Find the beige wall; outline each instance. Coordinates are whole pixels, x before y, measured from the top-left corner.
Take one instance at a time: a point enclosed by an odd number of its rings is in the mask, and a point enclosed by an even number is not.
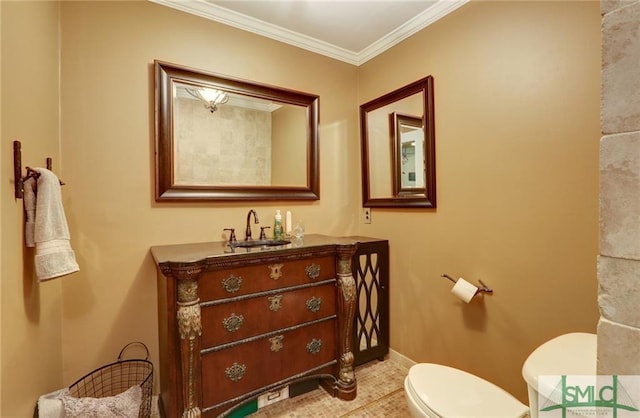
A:
[[[0,342],[0,405],[2,405],[2,345]],[[2,243],[4,240],[4,235],[0,232],[0,276],[4,276],[4,271],[2,268],[2,260],[3,256],[2,247]],[[0,7],[0,64],[2,63],[2,7]],[[2,144],[2,149],[6,149],[5,145],[4,136],[2,133],[2,111],[0,108],[0,144]],[[2,215],[5,202],[4,197],[0,201],[0,226],[4,225],[4,218]],[[4,173],[4,168],[7,166],[0,151],[0,173]],[[2,182],[0,182],[0,195],[5,196],[4,192],[7,186]],[[0,65],[0,98],[2,97],[2,65]],[[0,337],[2,337],[2,310],[0,307]],[[2,301],[2,285],[0,285],[0,301]],[[2,406],[0,406],[0,413],[2,413]]]
[[[3,352],[2,345],[0,342],[0,414],[2,411],[2,380],[2,366]],[[4,240],[4,235],[0,232],[0,277],[4,277],[2,243]],[[2,129],[2,110],[0,105],[0,143],[5,150],[7,145],[3,139],[4,137]],[[2,44],[0,41],[0,99],[2,99],[2,64]],[[3,210],[6,200],[0,200],[0,226],[4,224]],[[5,192],[9,186],[2,181],[0,181],[0,196],[4,196]],[[4,173],[4,169],[6,165],[2,156],[5,153],[0,153],[0,173]],[[2,11],[3,9],[0,5],[0,40],[2,37]],[[1,307],[0,309],[0,338],[2,335],[2,320],[3,316]],[[2,299],[2,285],[0,285],[0,302]],[[11,236],[12,240],[15,236]]]
[[[598,2],[486,2],[468,4],[366,64],[359,69],[360,104],[430,74],[434,76],[438,208],[434,210],[372,209],[372,224],[360,227],[360,234],[389,238],[391,258],[391,348],[415,361],[445,363],[485,377],[526,401],[526,387],[521,377],[522,362],[537,345],[554,336],[571,331],[595,332],[598,319],[596,273],[598,229],[598,182],[600,19]],[[496,290],[493,295],[466,305],[450,295],[451,283],[439,276],[444,273],[474,281],[481,279]]]
[[[38,395],[68,384],[98,366],[113,361],[124,344],[132,340],[142,340],[150,346],[153,361],[157,361],[157,344],[155,274],[148,247],[159,244],[222,240],[224,227],[235,227],[241,237],[247,210],[256,207],[263,224],[272,225],[275,209],[292,210],[294,219],[305,218],[308,231],[335,234],[356,231],[357,213],[358,166],[347,159],[358,154],[357,131],[356,67],[147,2],[132,2],[61,2],[61,136],[58,142],[57,125],[48,129],[46,124],[57,124],[57,100],[43,112],[42,93],[56,87],[55,69],[56,37],[57,19],[42,23],[37,17],[49,9],[42,3],[3,3],[3,78],[11,81],[12,91],[3,91],[3,119],[15,116],[5,97],[20,102],[22,112],[11,130],[3,124],[3,168],[10,168],[11,137],[21,137],[28,164],[36,164],[46,156],[54,156],[54,166],[67,184],[63,189],[66,214],[81,272],[43,285],[32,284],[30,272],[23,272],[21,201],[3,188],[2,225],[3,254],[2,323],[3,384],[2,417],[30,417]],[[297,203],[156,204],[153,198],[153,63],[154,58],[322,95],[321,146],[321,202]],[[46,52],[33,51],[33,61],[55,54],[52,62],[34,62],[25,67],[19,59],[6,60],[8,47],[16,48],[28,38],[46,45]],[[57,306],[58,311],[43,320],[48,305]],[[58,166],[59,157],[64,156],[65,166]],[[57,3],[46,3],[56,11]],[[33,309],[41,316],[33,320]],[[34,292],[40,302],[32,302]]]
[[[273,121],[272,125],[271,172],[271,185],[304,186],[309,183],[307,172],[307,142],[298,139],[308,137],[307,123],[299,123],[306,120],[306,109],[292,106],[284,106],[272,113]]]
[[[355,231],[359,204],[357,197],[358,166],[349,159],[358,154],[357,125],[356,67],[145,1],[129,2],[63,2],[61,6],[62,28],[62,153],[65,157],[66,207],[81,273],[63,279],[64,307],[63,345],[64,363],[63,379],[66,384],[99,364],[112,360],[126,342],[139,338],[151,347],[153,361],[157,360],[157,326],[155,269],[148,251],[152,245],[222,240],[223,228],[234,227],[239,239],[243,238],[247,211],[255,207],[263,225],[273,225],[275,209],[292,210],[294,218],[304,217],[309,232],[336,234]],[[315,93],[321,96],[321,201],[309,203],[230,203],[156,204],[153,197],[153,59],[177,63],[243,79]],[[254,225],[254,237],[260,231]]]
[[[597,2],[546,3],[473,2],[359,68],[144,1],[129,2],[61,2],[61,135],[58,141],[55,72],[56,3],[0,3],[2,7],[2,245],[2,326],[1,417],[28,417],[37,395],[69,383],[95,367],[113,360],[122,346],[133,339],[146,342],[157,362],[155,271],[148,250],[153,245],[223,239],[222,228],[234,227],[241,238],[247,209],[256,208],[264,225],[272,225],[275,209],[292,210],[294,219],[304,219],[308,233],[362,234],[391,240],[391,348],[416,361],[437,361],[468,370],[491,380],[525,400],[520,368],[528,352],[545,340],[566,331],[594,331],[597,320],[596,290],[599,63],[599,16]],[[320,95],[321,201],[305,203],[156,204],[153,198],[153,59],[158,59]],[[372,225],[361,224],[358,105],[431,73],[435,77],[438,210],[374,210]],[[22,138],[26,163],[36,165],[48,155],[67,184],[63,189],[66,212],[81,272],[39,286],[31,280],[30,259],[22,247],[22,202],[13,200],[9,179],[11,139]],[[463,305],[449,294],[450,284],[439,277],[442,273],[484,280],[496,290],[485,302]],[[27,40],[40,48],[32,51],[17,47]],[[28,60],[8,59],[26,53]]]
[[[1,156],[2,161],[1,230],[0,316],[2,320],[0,344],[2,356],[0,367],[0,416],[7,418],[31,416],[38,393],[42,393],[62,386],[62,303],[61,282],[55,281],[38,284],[33,273],[33,251],[24,249],[23,232],[23,211],[22,200],[14,198],[12,140],[20,140],[22,144],[22,166],[44,167],[46,158],[52,157],[55,171],[62,171],[59,148],[58,35],[59,8],[57,2],[12,2],[0,1],[2,38],[2,89],[0,101],[2,105]]]

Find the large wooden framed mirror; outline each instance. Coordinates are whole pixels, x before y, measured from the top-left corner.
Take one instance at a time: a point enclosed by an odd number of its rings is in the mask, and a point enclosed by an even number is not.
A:
[[[364,104],[360,106],[362,177],[363,207],[411,207],[436,208],[435,135],[433,77],[428,76]]]
[[[315,95],[243,80],[156,60],[154,64],[155,80],[155,112],[156,134],[155,148],[156,178],[155,201],[214,201],[319,200],[319,152],[318,139],[319,97]],[[217,99],[207,96],[216,93]]]

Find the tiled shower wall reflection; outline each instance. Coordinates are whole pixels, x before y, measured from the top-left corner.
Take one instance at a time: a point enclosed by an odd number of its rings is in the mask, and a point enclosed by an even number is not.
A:
[[[186,98],[177,98],[176,106],[175,133],[177,151],[173,154],[180,156],[175,163],[175,182],[179,185],[271,185],[271,142],[272,118],[269,112],[229,105],[221,105],[216,112],[210,113],[200,101]]]
[[[602,22],[602,88],[601,121],[602,137],[600,147],[600,234],[598,266],[600,320],[598,326],[598,374],[640,374],[640,276],[640,1],[607,0],[601,2]]]

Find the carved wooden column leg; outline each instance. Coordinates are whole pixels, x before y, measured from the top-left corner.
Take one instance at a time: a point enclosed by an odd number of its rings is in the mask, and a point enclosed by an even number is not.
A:
[[[355,280],[352,274],[351,260],[356,250],[357,244],[345,246],[339,246],[337,251],[338,257],[338,266],[337,281],[339,293],[338,297],[339,319],[338,323],[339,329],[340,352],[339,365],[339,373],[335,388],[337,392],[336,396],[345,400],[351,400],[355,398],[357,393],[356,382],[354,370],[353,337],[352,339],[353,324],[355,316],[356,298],[356,285]]]
[[[198,276],[202,269],[201,265],[191,266],[187,268],[173,269],[172,273],[177,280],[178,291],[177,312],[177,322],[180,339],[180,350],[182,385],[183,390],[182,397],[183,404],[182,413],[182,418],[201,418],[201,410],[200,406],[202,397],[201,390],[201,371],[200,348],[200,339],[202,332],[201,316],[198,291]]]

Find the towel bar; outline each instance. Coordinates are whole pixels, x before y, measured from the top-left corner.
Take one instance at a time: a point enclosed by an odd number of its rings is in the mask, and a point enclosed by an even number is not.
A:
[[[21,199],[24,195],[24,182],[30,178],[38,179],[39,173],[29,167],[26,167],[27,175],[23,177],[22,174],[21,147],[20,141],[13,141],[14,172],[14,177],[15,199]],[[52,170],[52,157],[46,157],[46,167],[48,170]],[[60,181],[61,186],[65,184],[64,182]]]

